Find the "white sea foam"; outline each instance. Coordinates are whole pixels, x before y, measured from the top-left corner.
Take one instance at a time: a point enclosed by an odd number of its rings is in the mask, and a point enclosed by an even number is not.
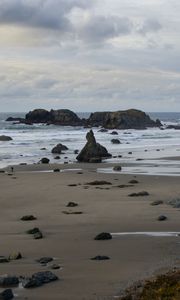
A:
[[[180,236],[180,232],[119,232],[117,233],[111,233],[112,237],[127,236],[131,235],[134,236],[142,236],[159,237],[178,237]]]

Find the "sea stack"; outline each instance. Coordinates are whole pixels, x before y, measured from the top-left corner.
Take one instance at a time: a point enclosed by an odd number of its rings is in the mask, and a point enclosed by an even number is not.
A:
[[[92,130],[90,130],[87,134],[86,136],[87,142],[86,144],[79,154],[76,158],[79,162],[94,162],[94,159],[97,158],[99,158],[98,159],[111,157],[111,155],[112,154],[108,153],[107,149],[98,143],[97,143]]]

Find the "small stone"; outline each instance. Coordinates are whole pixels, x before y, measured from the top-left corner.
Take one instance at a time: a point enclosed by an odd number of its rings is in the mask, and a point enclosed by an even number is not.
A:
[[[129,152],[127,153],[131,155],[132,153],[133,152]]]
[[[60,172],[60,169],[58,168],[53,170],[55,172]]]
[[[106,232],[103,232],[99,234],[93,239],[96,240],[108,240],[112,239],[112,235],[111,234]]]
[[[121,143],[119,139],[112,139],[111,142],[113,144],[120,144]]]
[[[91,259],[91,260],[95,260],[99,261],[104,260],[108,260],[111,258],[107,256],[103,256],[99,255],[97,256],[96,256],[92,258]]]
[[[32,215],[26,215],[22,217],[21,220],[26,221],[30,221],[38,219]]]
[[[161,215],[158,217],[158,221],[163,221],[167,220],[167,217],[165,215]]]
[[[10,300],[14,298],[14,297],[13,293],[11,289],[8,289],[4,290],[4,291],[0,293],[0,299],[5,300]]]
[[[42,264],[46,264],[54,260],[53,259],[52,257],[41,257],[43,258],[37,259],[37,263],[38,262]]]
[[[87,183],[87,185],[112,185],[112,183],[107,181],[102,180],[100,181],[97,180]]]
[[[39,228],[35,227],[36,228],[33,228],[27,231],[26,233],[29,234],[34,234],[38,232],[40,232]]]
[[[43,237],[43,235],[41,231],[37,231],[39,232],[34,233],[34,236],[33,234],[34,239],[42,239]]]
[[[122,169],[123,168],[119,165],[115,166],[113,168],[114,171],[121,171]]]
[[[136,193],[132,193],[127,196],[133,197],[142,196],[148,196],[149,194],[149,193],[145,191],[143,191]]]
[[[114,135],[118,135],[118,132],[117,131],[113,131],[109,134]]]
[[[162,200],[156,200],[151,203],[152,206],[156,206],[164,203],[163,202]]]
[[[76,149],[75,151],[74,149],[74,154],[76,154],[76,156],[79,152],[80,151]]]
[[[49,267],[52,269],[57,270],[55,269],[60,269],[60,266],[57,264],[53,264]]]
[[[137,180],[133,179],[128,182],[131,184],[135,184],[139,183]]]
[[[78,204],[74,202],[70,202],[65,206],[70,207],[74,207],[78,206]]]

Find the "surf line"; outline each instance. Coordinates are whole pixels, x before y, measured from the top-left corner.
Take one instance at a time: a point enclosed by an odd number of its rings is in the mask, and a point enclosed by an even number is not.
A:
[[[119,232],[115,233],[111,233],[112,237],[125,236],[131,235],[134,236],[134,235],[136,236],[140,235],[138,236],[143,236],[160,237],[180,237],[180,232]]]

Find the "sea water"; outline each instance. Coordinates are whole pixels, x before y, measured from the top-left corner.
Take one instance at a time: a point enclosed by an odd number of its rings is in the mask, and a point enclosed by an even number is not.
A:
[[[43,157],[48,157],[51,163],[63,163],[67,162],[71,163],[76,162],[76,156],[74,150],[80,150],[86,144],[86,134],[88,130],[82,127],[60,126],[40,124],[29,125],[21,124],[13,124],[13,122],[6,122],[7,117],[24,117],[26,113],[0,113],[0,135],[4,135],[11,136],[13,140],[6,142],[0,142],[0,169],[9,165],[17,165],[21,163],[29,163],[27,164],[37,163]],[[149,128],[145,130],[136,130],[132,129],[126,130],[118,130],[118,136],[114,136],[110,134],[111,130],[106,133],[98,132],[99,128],[93,128],[97,140],[100,144],[104,145],[113,156],[113,158],[106,160],[107,166],[106,172],[113,170],[107,167],[109,162],[118,163],[131,164],[128,169],[123,168],[125,173],[153,173],[152,169],[157,171],[159,166],[160,172],[156,174],[167,174],[180,175],[178,156],[180,156],[180,130],[170,129]],[[148,113],[152,119],[159,118],[162,123],[168,125],[172,124],[175,125],[180,124],[180,113]],[[51,152],[52,148],[59,143],[65,144],[69,149],[65,153],[60,155],[60,160],[54,160],[55,156]],[[118,138],[122,144],[112,144],[110,140],[114,138]],[[78,113],[79,116],[88,118],[89,113]],[[174,161],[168,161],[166,157],[174,157]],[[166,158],[160,161],[159,158]],[[147,172],[148,169],[152,171]]]

